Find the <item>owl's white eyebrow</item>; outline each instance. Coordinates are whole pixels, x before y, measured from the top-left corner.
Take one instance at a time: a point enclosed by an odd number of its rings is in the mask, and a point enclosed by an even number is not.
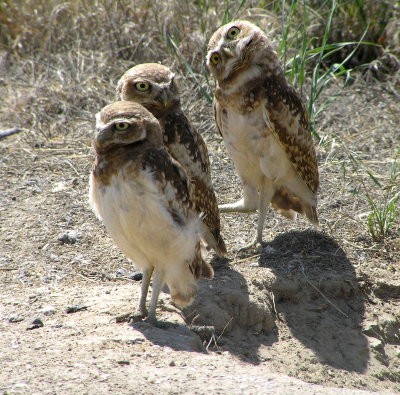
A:
[[[107,122],[109,123],[105,123],[101,121],[97,124],[97,129],[99,130],[103,130],[109,127],[110,126],[120,122],[129,123],[125,118],[122,118],[118,119],[112,119],[114,120]]]
[[[113,119],[110,123],[114,124],[117,123],[131,123],[125,118],[116,118],[118,119]]]

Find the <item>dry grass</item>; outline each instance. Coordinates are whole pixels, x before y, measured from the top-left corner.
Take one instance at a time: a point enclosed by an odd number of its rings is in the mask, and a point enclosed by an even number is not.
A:
[[[87,156],[94,113],[114,99],[114,85],[125,69],[135,64],[156,61],[173,68],[181,78],[182,94],[185,108],[210,146],[217,144],[215,153],[210,154],[217,172],[229,164],[219,147],[220,141],[216,135],[210,107],[213,85],[209,80],[204,60],[207,40],[215,28],[227,20],[240,17],[252,20],[266,30],[277,47],[285,48],[288,63],[305,42],[309,51],[314,51],[323,40],[333,44],[335,39],[358,41],[363,33],[367,39],[384,47],[365,46],[360,48],[379,48],[372,63],[361,65],[360,71],[367,70],[366,78],[385,74],[385,89],[398,100],[399,69],[382,67],[388,59],[398,66],[399,36],[393,26],[397,26],[399,10],[390,2],[359,1],[356,5],[344,1],[325,3],[243,1],[231,4],[224,1],[168,2],[161,0],[118,1],[100,0],[69,2],[57,1],[31,0],[27,1],[3,1],[0,5],[0,61],[1,65],[0,88],[3,104],[0,108],[0,118],[4,129],[17,127],[25,131],[23,138],[32,148],[49,142],[57,144],[73,143],[75,155]],[[352,144],[355,139],[359,145],[365,132],[341,133],[324,125],[325,111],[339,93],[337,86],[343,84],[343,68],[354,76],[346,81],[362,87],[364,81],[348,67],[361,63],[359,51],[339,68],[332,72],[323,49],[319,56],[319,63],[315,67],[315,56],[319,52],[311,52],[310,62],[305,56],[301,68],[305,72],[302,83],[310,92],[310,107],[315,118],[316,134],[320,139],[321,166],[341,168],[343,180],[355,204],[361,201],[364,208],[361,217],[365,227],[376,240],[396,234],[399,228],[397,204],[392,205],[389,224],[381,231],[376,223],[377,218],[385,217],[386,206],[378,203],[382,200],[395,203],[398,184],[398,153],[395,148],[399,137],[384,134],[385,143],[377,145],[385,150],[385,158],[371,159],[371,142],[361,142],[362,150]],[[371,119],[375,126],[365,123],[364,127],[372,133],[378,133],[379,116],[377,112]],[[395,126],[395,115],[390,107],[384,116]],[[333,29],[322,31],[329,13]],[[313,69],[321,79],[316,87],[311,79]],[[230,193],[232,189],[221,181],[221,188]],[[317,98],[312,95],[315,88],[320,89]],[[339,58],[346,55],[346,51],[337,51]],[[394,175],[389,172],[391,167],[397,169]]]

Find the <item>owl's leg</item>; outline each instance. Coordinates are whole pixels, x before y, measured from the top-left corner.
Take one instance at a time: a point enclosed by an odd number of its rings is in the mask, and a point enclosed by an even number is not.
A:
[[[231,204],[224,204],[218,206],[220,212],[255,212],[257,208],[257,204],[258,196],[257,189],[243,182],[243,198],[236,202]]]
[[[157,323],[156,314],[156,309],[159,295],[162,287],[164,283],[164,276],[162,272],[156,269],[153,277],[152,292],[148,315],[146,321],[154,325],[158,324]]]
[[[132,312],[126,313],[121,314],[116,317],[116,322],[120,323],[123,322],[130,322],[132,323],[140,321],[148,315],[146,304],[147,296],[150,282],[153,271],[153,267],[149,268],[143,269],[143,274],[141,288],[141,292],[140,296],[137,310]]]
[[[151,268],[147,268],[143,270],[143,275],[141,287],[141,293],[138,306],[138,312],[144,317],[146,317],[148,313],[146,305],[147,296],[151,278],[154,270],[152,266]]]
[[[257,247],[257,249],[261,251],[264,243],[262,237],[263,229],[267,211],[275,191],[272,181],[264,177],[262,183],[260,187],[258,207],[258,214],[257,233],[255,238],[248,244],[239,249],[239,251],[244,251],[253,247]]]

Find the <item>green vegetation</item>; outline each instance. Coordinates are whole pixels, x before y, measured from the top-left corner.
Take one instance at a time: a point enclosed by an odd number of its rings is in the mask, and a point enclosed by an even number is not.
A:
[[[400,150],[399,150],[395,159],[391,166],[388,185],[382,185],[380,181],[368,171],[368,174],[374,186],[380,191],[379,195],[379,199],[374,199],[368,191],[367,186],[365,189],[365,197],[371,208],[367,223],[369,233],[370,233],[374,240],[382,240],[388,235],[395,222],[399,216],[400,184],[399,181],[400,177],[400,165],[398,160],[400,156]]]

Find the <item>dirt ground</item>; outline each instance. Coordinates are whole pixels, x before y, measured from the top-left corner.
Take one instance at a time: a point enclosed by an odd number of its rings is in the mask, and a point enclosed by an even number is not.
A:
[[[4,394],[100,394],[104,393],[169,394],[364,393],[368,392],[395,393],[400,391],[400,241],[398,220],[384,241],[373,241],[365,226],[369,209],[364,193],[382,199],[369,183],[364,164],[383,183],[387,182],[391,161],[400,142],[399,78],[382,83],[359,76],[324,112],[316,125],[325,142],[318,147],[321,184],[319,202],[320,227],[312,227],[301,218],[292,223],[269,211],[263,235],[270,242],[261,254],[237,254],[238,248],[254,236],[257,214],[222,214],[223,233],[229,252],[229,260],[221,261],[211,254],[209,258],[215,268],[215,280],[199,282],[199,293],[193,305],[182,312],[171,304],[168,293],[162,293],[157,314],[163,323],[159,329],[146,323],[116,323],[115,316],[132,310],[138,299],[140,282],[131,279],[132,266],[118,250],[88,207],[88,181],[93,159],[90,142],[94,121],[92,113],[78,118],[72,109],[83,101],[83,97],[57,85],[32,85],[20,83],[10,72],[0,80],[0,97],[4,98],[0,114],[0,130],[21,129],[19,133],[0,139],[0,298],[0,391]],[[192,102],[184,107],[206,141],[210,152],[215,189],[220,202],[231,202],[240,197],[241,189],[232,164],[215,129],[209,104]],[[183,98],[190,96],[191,86],[183,84]],[[44,325],[32,329],[32,322],[39,317]],[[80,311],[66,313],[73,306],[84,306]],[[355,166],[348,153],[357,156],[359,166]],[[338,88],[332,85],[325,95],[329,96]],[[110,85],[108,101],[114,100]]]

